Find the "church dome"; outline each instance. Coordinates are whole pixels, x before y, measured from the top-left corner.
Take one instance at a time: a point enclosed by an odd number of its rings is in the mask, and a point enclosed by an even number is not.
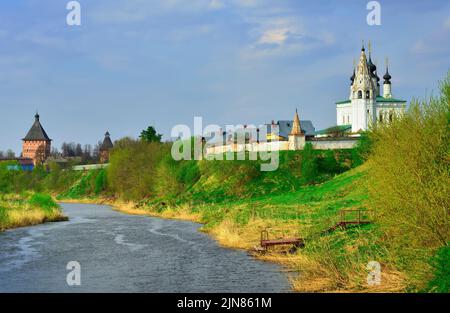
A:
[[[376,75],[375,72],[377,69],[376,65],[372,62],[371,57],[370,55],[369,58],[368,64],[369,70],[373,77],[377,76]]]
[[[384,81],[384,84],[389,84],[391,83],[390,80],[392,78],[388,71],[388,69],[386,69],[386,73],[383,77]]]

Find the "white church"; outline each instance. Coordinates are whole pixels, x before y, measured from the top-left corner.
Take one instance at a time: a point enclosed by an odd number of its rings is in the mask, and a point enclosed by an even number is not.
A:
[[[406,107],[406,101],[394,98],[392,94],[391,76],[388,70],[387,60],[386,63],[386,72],[383,78],[383,91],[381,96],[380,83],[380,79],[377,74],[377,66],[372,62],[370,50],[368,61],[367,59],[364,46],[361,51],[359,62],[351,77],[350,94],[348,100],[336,102],[337,118],[337,126],[351,126],[351,132],[355,133],[366,130],[372,125],[378,122],[389,122],[396,116],[400,116],[404,111]]]
[[[382,95],[376,66],[372,61],[370,50],[368,60],[363,46],[361,52],[359,62],[350,78],[351,82],[349,99],[342,101],[336,102],[337,120],[337,125],[321,131],[316,131],[311,121],[300,120],[297,110],[293,120],[274,121],[270,124],[265,124],[262,128],[254,129],[253,133],[250,127],[245,126],[241,129],[229,133],[220,131],[208,141],[207,154],[221,154],[226,152],[292,150],[302,150],[307,142],[311,143],[314,149],[320,150],[337,149],[350,149],[356,145],[361,131],[365,131],[377,123],[388,123],[398,116],[402,115],[406,107],[406,101],[394,98],[392,94],[391,78],[386,59],[386,72],[384,76],[383,89]],[[240,138],[245,138],[244,142],[237,142],[235,138],[238,133],[244,133]]]

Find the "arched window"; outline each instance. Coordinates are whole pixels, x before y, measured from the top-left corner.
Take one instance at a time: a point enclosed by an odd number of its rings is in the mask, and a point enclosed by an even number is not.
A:
[[[342,116],[342,123],[345,124],[345,116]]]
[[[379,114],[379,120],[381,124],[383,121],[383,115],[381,111]]]
[[[362,99],[362,92],[360,89],[358,92],[358,99]]]
[[[370,92],[368,89],[366,92],[366,99],[369,99],[370,97]]]

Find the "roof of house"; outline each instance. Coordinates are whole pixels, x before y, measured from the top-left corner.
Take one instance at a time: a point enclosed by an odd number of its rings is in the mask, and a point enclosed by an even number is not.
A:
[[[51,140],[43,128],[39,120],[39,114],[36,113],[35,117],[35,121],[31,128],[27,134],[23,139],[25,141],[51,141]]]
[[[100,150],[108,150],[113,148],[113,144],[110,138],[110,136],[109,132],[106,132],[105,135],[105,137],[102,144],[100,148]]]
[[[276,123],[276,124],[279,128],[279,136],[287,138],[291,132],[293,124],[293,120],[281,120]],[[307,136],[313,136],[315,132],[315,128],[310,120],[301,120],[300,123],[301,129],[303,133]],[[272,124],[266,124],[267,126],[267,133],[271,133],[271,128]]]
[[[238,134],[245,133],[245,138],[250,141],[255,141],[263,136],[262,142],[266,140],[265,136],[272,133],[272,124],[264,124],[265,128],[260,133],[258,128],[254,129],[248,128],[244,126],[243,128],[235,129],[234,132],[228,132],[222,131],[221,134],[208,134],[203,138],[209,143],[214,145],[219,144],[226,144],[233,140]],[[284,120],[282,121],[277,121],[274,125],[278,126],[279,130],[278,136],[288,139],[288,138],[293,126],[293,120]],[[315,128],[310,120],[301,120],[300,124],[302,132],[307,136],[313,136],[315,133]]]
[[[352,125],[350,124],[346,124],[348,125],[343,125],[333,126],[325,129],[319,130],[315,132],[315,135],[321,135],[339,132],[350,132],[352,128]]]

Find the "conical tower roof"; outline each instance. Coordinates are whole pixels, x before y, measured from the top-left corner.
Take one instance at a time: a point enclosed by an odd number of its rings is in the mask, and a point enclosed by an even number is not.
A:
[[[35,117],[35,121],[34,123],[27,134],[22,140],[27,141],[51,141],[47,134],[43,128],[40,122],[40,117],[38,113],[36,113]]]
[[[303,133],[301,129],[300,120],[299,118],[297,108],[295,114],[295,115],[292,128],[290,135],[303,135]]]
[[[110,135],[108,131],[105,133],[105,137],[102,144],[100,148],[102,150],[109,150],[113,148],[113,144],[110,138]]]

